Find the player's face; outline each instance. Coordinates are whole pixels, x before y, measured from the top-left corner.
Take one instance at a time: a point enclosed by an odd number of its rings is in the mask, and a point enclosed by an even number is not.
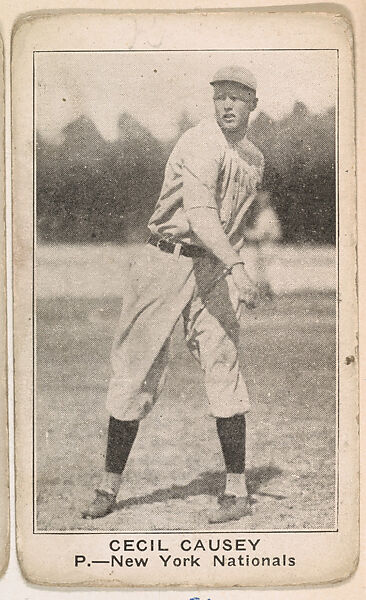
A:
[[[254,110],[257,104],[257,99],[254,91],[239,84],[234,82],[221,82],[214,85],[214,100],[216,119],[219,125],[224,132],[231,133],[236,133],[245,132],[248,122],[250,113]]]

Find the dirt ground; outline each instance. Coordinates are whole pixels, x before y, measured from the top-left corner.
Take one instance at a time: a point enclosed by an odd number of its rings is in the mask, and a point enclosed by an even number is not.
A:
[[[119,313],[120,299],[51,298],[37,301],[37,316],[36,487],[37,530],[42,531],[90,530],[111,531],[217,530],[238,531],[304,530],[331,529],[335,527],[336,487],[335,297],[332,293],[314,293],[286,295],[242,316],[241,358],[253,407],[248,417],[248,481],[253,504],[253,514],[240,521],[214,526],[208,524],[207,515],[224,483],[223,464],[213,419],[206,415],[207,407],[200,370],[185,347],[180,323],[173,335],[172,360],[167,383],[160,401],[142,423],[125,474],[117,511],[98,521],[84,521],[79,514],[92,497],[103,466],[107,420],[104,403],[109,376],[109,355],[114,327]]]

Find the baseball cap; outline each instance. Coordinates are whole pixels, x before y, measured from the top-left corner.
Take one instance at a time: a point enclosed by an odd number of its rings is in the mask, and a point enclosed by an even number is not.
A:
[[[244,67],[235,65],[230,65],[232,66],[223,67],[218,70],[214,75],[210,83],[212,85],[219,82],[226,81],[231,81],[236,82],[255,91],[256,91],[257,83],[256,79],[253,74],[249,70]]]

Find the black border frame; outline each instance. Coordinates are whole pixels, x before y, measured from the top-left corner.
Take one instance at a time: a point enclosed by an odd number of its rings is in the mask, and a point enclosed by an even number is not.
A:
[[[32,258],[32,355],[33,359],[32,370],[32,513],[33,535],[106,535],[110,534],[123,535],[134,535],[146,534],[150,536],[191,534],[208,535],[212,534],[225,535],[231,534],[235,535],[251,533],[260,534],[305,534],[338,533],[339,529],[339,431],[339,408],[340,386],[339,351],[339,337],[340,327],[339,318],[340,288],[339,265],[340,256],[339,239],[340,235],[339,216],[339,97],[340,93],[339,74],[339,48],[257,48],[253,49],[235,48],[216,49],[212,48],[196,49],[165,49],[154,50],[137,49],[133,50],[33,50],[32,55],[32,121],[33,143],[33,191]],[[36,408],[36,337],[35,333],[36,311],[35,285],[36,261],[36,218],[37,214],[36,201],[36,104],[35,100],[36,60],[36,55],[46,53],[50,54],[57,53],[69,54],[76,53],[101,54],[112,53],[160,53],[169,52],[174,53],[191,52],[264,52],[337,51],[337,79],[335,123],[336,127],[335,146],[335,156],[336,200],[335,204],[336,216],[336,271],[337,275],[336,288],[336,373],[337,377],[336,394],[336,483],[335,503],[336,511],[336,529],[296,530],[248,530],[240,531],[220,530],[216,531],[208,530],[201,531],[193,530],[165,530],[143,531],[137,530],[131,531],[102,530],[49,531],[40,531],[36,529],[36,471],[35,467],[36,457]]]

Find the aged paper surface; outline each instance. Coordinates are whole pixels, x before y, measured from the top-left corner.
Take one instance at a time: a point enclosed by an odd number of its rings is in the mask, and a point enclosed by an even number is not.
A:
[[[3,44],[1,36],[0,39],[0,447],[0,560],[0,574],[2,574],[6,568],[8,562],[9,548],[9,496],[8,473],[8,438],[7,415],[6,356],[7,341],[6,340],[6,293],[5,238],[5,175],[4,162],[5,158],[4,145],[4,81],[3,58]]]
[[[97,16],[65,16],[32,19],[18,27],[13,47],[14,171],[14,280],[17,452],[17,518],[18,554],[25,577],[38,583],[134,586],[160,585],[221,587],[318,583],[343,579],[354,570],[358,556],[356,299],[355,284],[355,202],[352,57],[351,33],[344,19],[322,15],[236,15]],[[254,212],[245,224],[246,243],[242,255],[252,276],[262,285],[262,304],[253,312],[245,311],[241,321],[241,360],[253,406],[247,424],[247,481],[252,514],[212,526],[208,519],[225,487],[225,474],[213,418],[209,418],[200,372],[185,349],[180,322],[173,335],[168,378],[160,399],[141,425],[113,511],[101,519],[81,519],[102,474],[109,412],[117,415],[116,403],[104,410],[109,376],[109,353],[130,268],[140,265],[147,248],[142,242],[159,193],[168,152],[180,136],[210,114],[211,91],[208,82],[218,68],[239,64],[255,72],[259,102],[248,133],[267,159],[261,202],[273,212]],[[146,354],[146,345],[139,350],[141,358],[124,378],[134,379]],[[135,283],[142,291],[144,274]],[[142,417],[131,412],[129,423]]]

